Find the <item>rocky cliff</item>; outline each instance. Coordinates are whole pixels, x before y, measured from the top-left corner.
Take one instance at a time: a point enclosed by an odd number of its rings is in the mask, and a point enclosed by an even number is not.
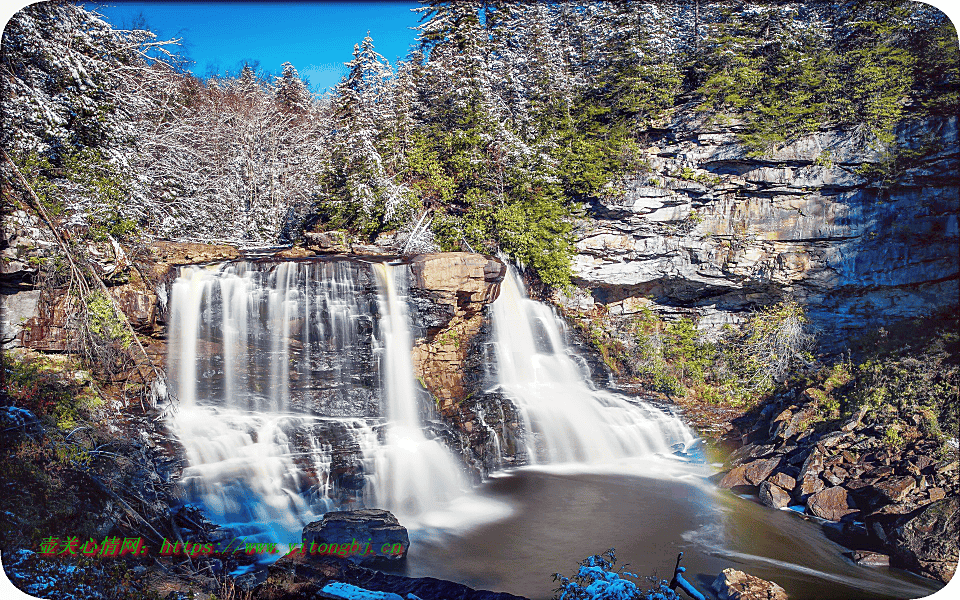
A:
[[[643,159],[644,171],[610,200],[589,207],[588,217],[577,230],[574,282],[586,291],[570,299],[557,295],[557,301],[582,312],[603,304],[614,314],[631,314],[644,305],[663,316],[698,315],[700,329],[715,333],[724,323],[739,323],[753,308],[791,299],[803,305],[825,348],[834,349],[862,329],[958,304],[958,162],[957,118],[932,118],[902,123],[891,146],[878,145],[862,130],[822,131],[757,157],[737,139],[742,127],[733,121],[681,112],[667,127],[650,132]]]

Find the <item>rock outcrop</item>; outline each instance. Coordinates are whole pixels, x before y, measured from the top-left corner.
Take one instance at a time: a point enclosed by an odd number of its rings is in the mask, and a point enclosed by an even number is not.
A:
[[[891,541],[893,548],[893,557],[891,564],[911,569],[945,582],[950,581],[955,574],[960,555],[958,551],[960,536],[960,500],[955,495],[948,499],[942,499],[925,506],[905,518],[894,531]]]
[[[481,329],[484,307],[496,299],[507,268],[502,263],[477,254],[456,252],[439,254],[417,255],[411,261],[413,303],[418,303],[419,323],[423,328],[413,350],[414,370],[437,400],[442,411],[449,411],[465,396],[462,379],[465,362],[472,339]]]
[[[779,585],[731,568],[723,570],[713,583],[711,587],[716,593],[719,600],[787,600],[787,595],[784,589]]]
[[[945,582],[952,577],[958,558],[958,525],[960,521],[960,487],[956,475],[958,468],[955,447],[944,454],[936,441],[921,438],[895,447],[885,439],[885,426],[861,410],[836,429],[816,426],[814,407],[807,394],[800,393],[799,398],[783,398],[766,405],[757,416],[743,418],[733,424],[747,428],[739,440],[743,445],[729,456],[729,470],[716,477],[720,487],[756,492],[762,503],[773,508],[804,507],[807,514],[836,523],[842,539],[856,540],[857,547],[893,556],[890,565],[908,569]]]
[[[663,315],[698,314],[702,330],[717,331],[723,324],[740,322],[750,309],[789,299],[802,304],[826,347],[840,347],[851,333],[958,303],[958,163],[957,117],[924,119],[901,124],[894,146],[882,149],[861,130],[818,132],[756,158],[737,139],[738,125],[708,121],[687,110],[665,129],[652,132],[643,158],[646,174],[631,181],[620,196],[589,207],[589,217],[578,229],[573,281],[591,294],[566,301],[573,310],[588,310],[598,302],[614,313],[630,315],[644,305]],[[906,160],[903,151],[918,153],[923,158]],[[886,174],[881,177],[866,174],[878,170]]]
[[[269,567],[269,574],[266,580],[252,589],[253,597],[269,600],[299,600],[303,598],[324,598],[320,591],[330,582],[340,582],[366,590],[388,594],[396,594],[403,598],[420,598],[424,600],[526,600],[525,598],[506,593],[476,590],[461,584],[429,577],[415,578],[368,569],[337,557],[312,558],[301,554],[292,554],[283,557]]]
[[[307,556],[330,555],[341,556],[354,563],[366,566],[391,567],[404,563],[410,543],[406,528],[401,525],[393,514],[388,511],[375,509],[365,509],[350,511],[334,511],[326,513],[321,521],[313,522],[304,527],[302,535],[303,545],[302,552]]]

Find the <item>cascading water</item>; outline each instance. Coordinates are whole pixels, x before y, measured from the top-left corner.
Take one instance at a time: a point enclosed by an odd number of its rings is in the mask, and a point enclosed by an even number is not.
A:
[[[377,481],[377,501],[399,514],[413,518],[420,514],[443,507],[455,498],[464,494],[468,486],[452,453],[438,440],[426,438],[410,354],[412,349],[411,328],[405,301],[407,286],[406,276],[407,268],[384,264],[376,264],[381,286],[381,304],[385,310],[380,326],[384,347],[383,372],[387,411],[386,444],[378,450],[376,461],[376,471],[390,476]]]
[[[524,441],[530,463],[604,462],[656,453],[669,454],[678,443],[685,447],[696,439],[680,419],[648,404],[591,386],[588,367],[577,360],[565,343],[562,322],[548,306],[529,299],[515,270],[511,267],[501,286],[499,298],[492,305],[498,384],[507,397],[516,405],[522,415],[527,434]]]
[[[173,395],[180,401],[171,425],[186,450],[187,462],[181,480],[189,500],[204,505],[209,516],[250,541],[276,542],[299,539],[303,525],[334,506],[361,506],[365,500],[362,480],[377,451],[378,400],[370,394],[372,347],[360,334],[372,331],[375,296],[362,290],[363,270],[353,263],[341,261],[279,264],[230,263],[217,267],[184,269],[171,288],[168,364]]]
[[[413,527],[421,517],[464,495],[469,487],[451,451],[438,440],[426,438],[411,361],[411,327],[406,308],[406,268],[341,260],[273,263],[230,263],[217,267],[184,269],[171,289],[168,369],[179,408],[171,424],[186,450],[187,464],[181,480],[189,500],[203,505],[210,517],[251,541],[299,540],[302,527],[328,510],[370,507],[388,508]]]

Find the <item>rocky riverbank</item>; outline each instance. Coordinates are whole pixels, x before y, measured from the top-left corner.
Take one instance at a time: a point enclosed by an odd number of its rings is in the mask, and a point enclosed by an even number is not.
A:
[[[785,394],[753,413],[735,420],[725,440],[741,446],[730,455],[727,470],[715,477],[719,487],[756,495],[760,503],[773,508],[789,508],[836,525],[830,529],[837,540],[856,551],[849,555],[855,562],[874,565],[889,564],[946,582],[953,577],[957,565],[960,534],[960,509],[956,439],[939,442],[924,436],[900,443],[890,442],[891,419],[872,414],[864,407],[845,421],[830,423],[818,419],[823,409],[816,400],[818,389],[811,387],[796,394]]]

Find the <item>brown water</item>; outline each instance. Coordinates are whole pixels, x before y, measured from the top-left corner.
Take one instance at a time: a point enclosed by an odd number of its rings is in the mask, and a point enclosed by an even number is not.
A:
[[[705,481],[702,467],[667,467],[656,477],[589,473],[551,468],[515,470],[487,481],[479,493],[513,507],[511,516],[467,530],[413,532],[406,575],[429,576],[457,581],[478,588],[514,593],[536,599],[552,598],[554,586],[551,575],[558,571],[568,576],[575,574],[578,561],[615,546],[618,566],[629,563],[628,571],[670,580],[677,553],[683,551],[687,579],[710,598],[709,585],[724,568],[733,567],[784,586],[791,600],[815,599],[919,598],[933,593],[941,586],[897,569],[859,567],[842,556],[843,548],[826,538],[820,525],[789,511],[774,510],[716,489]]]

